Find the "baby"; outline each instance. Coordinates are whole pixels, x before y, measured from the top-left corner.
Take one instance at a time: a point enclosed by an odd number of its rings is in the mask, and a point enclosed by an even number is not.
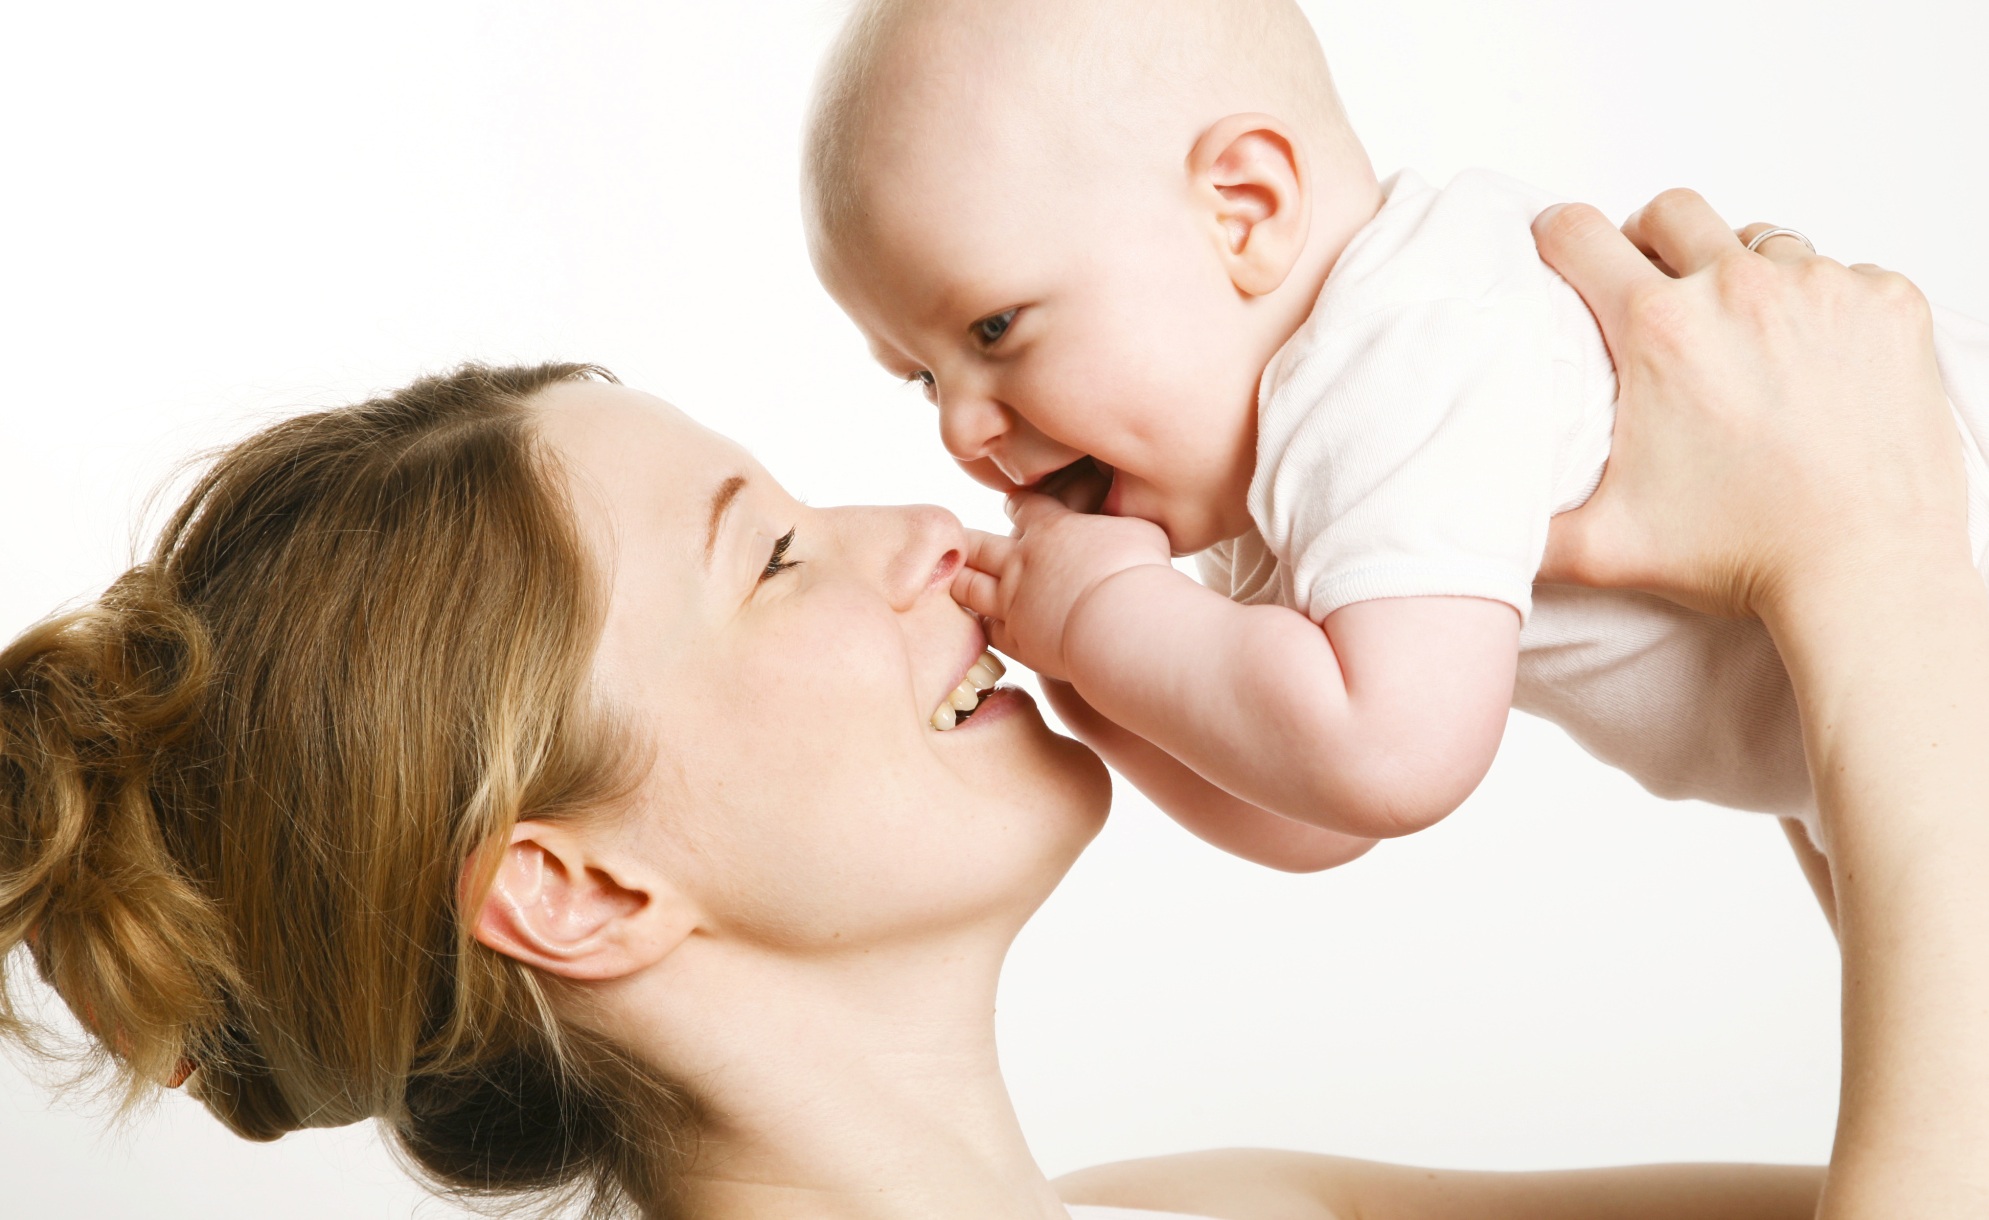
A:
[[[1067,722],[1172,816],[1217,845],[1281,868],[1321,868],[1441,819],[1476,787],[1496,751],[1510,705],[1543,715],[1651,790],[1811,821],[1813,808],[1794,703],[1777,655],[1758,623],[1711,619],[1641,595],[1534,585],[1552,516],[1582,503],[1600,481],[1614,421],[1615,373],[1595,322],[1573,290],[1539,260],[1529,224],[1553,199],[1503,177],[1472,170],[1439,189],[1405,171],[1379,184],[1341,108],[1313,31],[1293,0],[873,0],[858,6],[825,69],[805,151],[810,246],[819,275],[886,367],[925,387],[950,454],[981,481],[1012,492],[1013,537],[979,536],[956,593],[989,620],[994,643],[1038,671]],[[1989,528],[1989,329],[1943,314],[1938,355],[1968,451],[1971,543],[1982,567]],[[1174,570],[1170,555],[1199,554],[1202,585]]]

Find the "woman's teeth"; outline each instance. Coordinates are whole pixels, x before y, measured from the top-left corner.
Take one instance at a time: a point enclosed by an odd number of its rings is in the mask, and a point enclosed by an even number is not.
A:
[[[939,731],[949,730],[972,713],[978,705],[985,692],[993,688],[1006,671],[1003,663],[990,652],[985,651],[958,685],[930,718],[931,727]]]

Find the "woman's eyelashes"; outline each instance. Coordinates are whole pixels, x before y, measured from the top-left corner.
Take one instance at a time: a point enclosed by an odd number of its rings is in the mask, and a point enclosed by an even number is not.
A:
[[[796,529],[791,527],[788,532],[775,541],[768,561],[764,567],[759,579],[763,582],[785,571],[800,566],[802,561],[790,561],[785,558],[796,536]]]

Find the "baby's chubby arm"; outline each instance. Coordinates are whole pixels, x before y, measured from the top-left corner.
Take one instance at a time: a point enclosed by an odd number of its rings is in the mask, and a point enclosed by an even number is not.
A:
[[[1165,752],[1222,790],[1259,809],[1358,838],[1389,838],[1428,827],[1456,807],[1480,782],[1502,737],[1517,663],[1519,618],[1511,607],[1483,599],[1434,597],[1381,600],[1344,607],[1319,625],[1284,607],[1238,605],[1173,569],[1163,531],[1146,521],[1074,513],[1046,496],[1013,499],[1015,536],[978,535],[954,591],[963,603],[988,618],[992,642],[1049,678],[1067,681],[1098,715]]]
[[[1066,727],[1182,826],[1209,844],[1254,863],[1289,872],[1314,872],[1342,865],[1368,852],[1377,840],[1345,834],[1287,818],[1247,803],[1210,783],[1166,752],[1097,713],[1067,682],[1044,678],[1042,691]]]

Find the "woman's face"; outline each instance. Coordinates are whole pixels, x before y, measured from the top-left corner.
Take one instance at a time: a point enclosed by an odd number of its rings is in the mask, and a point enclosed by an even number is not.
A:
[[[948,592],[964,550],[960,524],[937,507],[810,508],[791,498],[744,450],[655,398],[614,384],[574,383],[544,392],[542,435],[564,461],[584,535],[609,585],[606,619],[594,670],[604,695],[633,718],[656,758],[639,796],[644,847],[725,931],[786,946],[850,947],[974,923],[1019,927],[1100,826],[1110,795],[1105,769],[1086,748],[1047,729],[1026,693],[1003,689],[951,731],[936,731],[931,718],[985,649],[981,628]]]

